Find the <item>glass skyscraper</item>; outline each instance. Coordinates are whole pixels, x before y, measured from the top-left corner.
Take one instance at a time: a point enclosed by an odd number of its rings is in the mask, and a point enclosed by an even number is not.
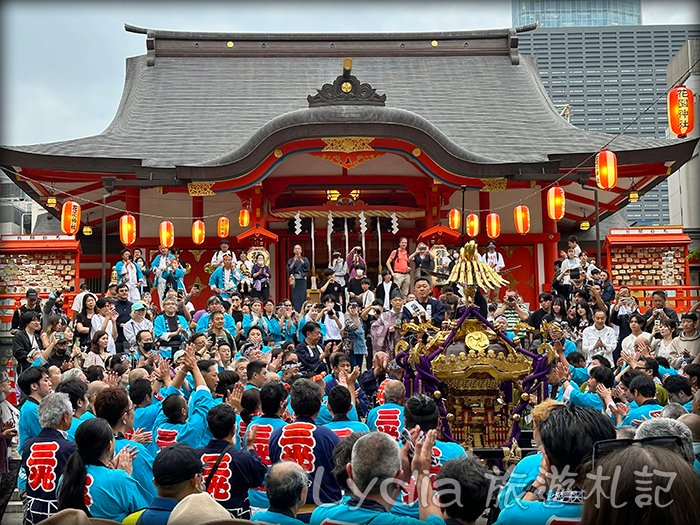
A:
[[[619,25],[623,26],[636,25],[641,25],[642,21],[641,8],[641,0],[512,0],[512,13],[513,25],[517,27],[539,21],[539,28],[608,26]]]

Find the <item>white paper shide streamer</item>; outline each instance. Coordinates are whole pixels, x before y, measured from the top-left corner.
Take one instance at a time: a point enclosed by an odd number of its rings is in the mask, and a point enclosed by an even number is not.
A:
[[[295,234],[298,235],[301,233],[302,229],[302,222],[300,213],[299,211],[294,215]]]
[[[394,235],[399,231],[399,222],[396,213],[392,213],[391,216],[391,230]]]
[[[333,229],[333,216],[331,211],[329,211],[328,214],[327,238],[328,257],[329,265],[332,260],[332,242],[331,244]]]
[[[365,234],[367,230],[367,223],[366,218],[363,210],[359,214],[359,220],[361,236],[361,241],[363,257],[367,258],[366,257],[366,253]]]

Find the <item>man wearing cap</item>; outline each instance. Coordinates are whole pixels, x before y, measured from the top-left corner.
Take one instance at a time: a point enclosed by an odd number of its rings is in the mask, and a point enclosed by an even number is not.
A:
[[[29,311],[34,311],[39,315],[39,319],[41,322],[42,310],[38,295],[37,289],[28,288],[25,295],[26,302],[14,311],[11,323],[11,328],[13,333],[17,330],[25,327],[22,321],[22,314],[23,314]]]
[[[487,251],[483,254],[479,256],[479,260],[487,264],[496,271],[500,273],[505,266],[504,260],[502,254],[496,251],[496,244],[494,240],[489,240],[487,247]]]
[[[131,305],[131,319],[124,324],[123,329],[124,337],[126,341],[125,350],[127,349],[136,350],[138,344],[136,336],[140,332],[144,330],[153,333],[153,323],[145,317],[146,309],[145,305],[142,302],[138,301]]]
[[[138,511],[126,517],[122,523],[126,525],[166,525],[173,509],[183,499],[187,496],[200,493],[203,467],[199,456],[194,448],[178,443],[162,449],[153,462],[153,481],[157,490],[157,495],[148,507]]]
[[[230,255],[232,259],[234,265],[238,263],[235,255],[230,249],[229,243],[228,239],[221,239],[220,244],[220,248],[212,257],[210,265],[213,271],[217,268],[223,265],[224,261],[223,260],[224,255]]]
[[[46,361],[44,366],[49,367],[54,366],[58,367],[62,372],[73,366],[70,364],[71,358],[71,353],[68,349],[71,342],[65,336],[65,332],[57,332],[54,334],[55,338],[55,343],[45,348],[42,354],[42,358]]]

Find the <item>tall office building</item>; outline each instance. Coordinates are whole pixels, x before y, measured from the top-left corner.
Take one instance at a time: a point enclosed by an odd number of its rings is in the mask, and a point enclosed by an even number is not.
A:
[[[642,24],[641,6],[641,0],[512,0],[512,19],[515,27],[537,22],[541,28],[568,27],[611,26],[618,25],[625,26]]]
[[[586,1],[582,2],[513,0],[513,24],[517,26],[535,21],[529,16],[516,16],[516,11],[546,12],[560,7],[559,21],[570,21],[573,12],[582,15],[577,20],[582,27],[540,27],[534,31],[520,34],[519,49],[521,54],[537,54],[541,78],[554,104],[567,109],[572,124],[583,129],[619,133],[657,138],[666,136],[667,122],[665,95],[666,89],[666,69],[671,59],[688,39],[700,36],[700,25],[634,26],[608,25],[604,27],[584,27],[585,20],[594,20],[595,10],[604,11],[603,6],[619,6],[607,16],[619,15],[625,5],[628,13],[637,12],[636,24],[641,18],[641,1]],[[668,182],[664,181],[641,197],[638,203],[630,203],[623,210],[624,217],[632,225],[669,224]],[[591,14],[583,16],[585,6]],[[652,108],[642,114],[652,104]]]

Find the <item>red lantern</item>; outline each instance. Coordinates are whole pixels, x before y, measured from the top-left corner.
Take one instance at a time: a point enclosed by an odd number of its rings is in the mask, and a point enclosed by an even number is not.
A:
[[[528,206],[524,205],[519,205],[514,208],[514,222],[516,231],[522,235],[527,234],[530,230],[530,211]]]
[[[199,245],[203,243],[205,239],[205,223],[201,220],[195,220],[192,225],[192,239],[195,244]]]
[[[172,247],[174,243],[174,227],[171,221],[161,221],[159,228],[159,232],[160,244],[165,247],[168,248]]]
[[[127,213],[120,218],[119,225],[119,230],[120,240],[123,245],[128,246],[134,243],[136,238],[136,221],[133,215]]]
[[[72,200],[68,200],[62,205],[61,220],[61,228],[64,233],[70,235],[75,235],[78,231],[80,227],[81,213],[81,205]]]
[[[617,159],[615,154],[611,151],[603,149],[595,156],[595,170],[596,182],[599,188],[606,190],[614,188],[617,183]]]
[[[547,193],[547,212],[550,219],[557,221],[561,220],[564,216],[565,212],[565,192],[560,186],[554,186],[549,189]]]
[[[229,231],[229,220],[227,216],[222,216],[218,218],[217,227],[217,233],[219,238],[224,238],[228,237]]]
[[[250,224],[250,212],[248,209],[244,208],[240,210],[239,215],[238,221],[240,227],[245,228],[249,226]]]
[[[487,236],[493,239],[497,238],[500,234],[500,217],[497,213],[493,212],[487,215],[486,220],[486,228]]]
[[[678,138],[685,138],[692,130],[694,126],[694,97],[692,91],[684,86],[676,86],[668,93],[667,100],[667,106],[669,126],[672,133],[678,136]]]
[[[473,238],[477,236],[479,232],[479,218],[477,214],[472,213],[467,216],[466,221],[466,231],[469,236]]]
[[[448,217],[448,223],[450,228],[454,230],[461,230],[461,213],[459,209],[454,208],[450,210]]]

